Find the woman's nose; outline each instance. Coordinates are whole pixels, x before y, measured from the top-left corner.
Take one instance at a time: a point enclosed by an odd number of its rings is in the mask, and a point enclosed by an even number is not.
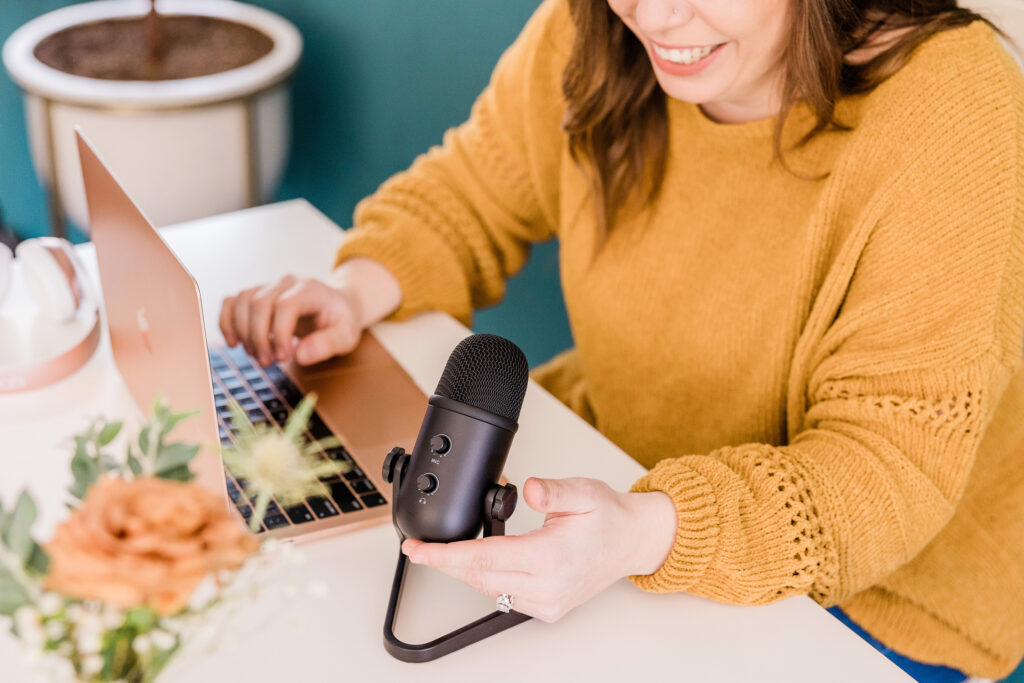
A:
[[[635,18],[638,26],[644,33],[655,35],[685,24],[694,16],[694,8],[689,0],[638,0],[635,12]]]

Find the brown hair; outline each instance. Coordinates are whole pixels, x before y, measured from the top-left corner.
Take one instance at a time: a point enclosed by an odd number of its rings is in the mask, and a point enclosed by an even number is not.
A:
[[[603,232],[609,230],[620,207],[633,197],[648,203],[659,190],[664,176],[668,135],[666,101],[642,44],[603,0],[568,0],[576,35],[561,83],[568,107],[563,123],[574,159],[582,165],[588,163],[598,222]],[[806,102],[817,119],[815,125],[796,145],[801,146],[826,129],[849,129],[834,118],[836,103],[841,96],[869,92],[904,65],[914,48],[936,33],[982,20],[1003,36],[1001,31],[978,13],[957,7],[956,0],[791,0],[789,36],[782,58],[782,104],[774,132],[775,157],[785,166],[780,139],[786,117],[798,101]],[[881,52],[860,64],[847,63],[846,55],[883,37]]]

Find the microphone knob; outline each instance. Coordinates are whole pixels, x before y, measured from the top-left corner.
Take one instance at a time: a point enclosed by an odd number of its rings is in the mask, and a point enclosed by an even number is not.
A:
[[[389,451],[383,463],[382,472],[383,479],[388,483],[393,483],[398,465],[402,457],[406,455],[406,451],[400,447],[395,447]]]
[[[516,486],[512,484],[506,484],[505,486],[499,487],[495,495],[491,508],[491,515],[493,519],[503,522],[508,520],[512,515],[516,507],[518,495]]]
[[[429,444],[432,452],[438,455],[443,455],[448,452],[451,446],[450,439],[445,435],[439,434],[432,437]]]
[[[419,475],[416,482],[417,488],[421,493],[428,494],[433,493],[438,488],[438,481],[435,475],[430,473]]]

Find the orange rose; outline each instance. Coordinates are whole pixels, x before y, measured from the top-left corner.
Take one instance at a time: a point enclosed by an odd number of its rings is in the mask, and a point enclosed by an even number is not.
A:
[[[48,588],[71,597],[108,602],[124,609],[148,604],[162,614],[175,613],[183,607],[204,577],[211,571],[239,568],[259,544],[229,512],[222,499],[194,485],[147,477],[130,481],[104,476],[91,487],[82,506],[57,528],[53,540],[45,547],[52,561],[46,583]]]

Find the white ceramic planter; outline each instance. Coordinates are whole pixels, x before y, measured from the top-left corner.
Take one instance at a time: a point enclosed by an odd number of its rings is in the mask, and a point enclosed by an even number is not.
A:
[[[45,37],[70,26],[112,18],[145,15],[148,0],[101,0],[65,7],[34,19],[14,32],[3,45],[3,61],[7,71],[24,92],[30,146],[36,173],[49,191],[54,231],[61,232],[64,212],[77,225],[87,229],[88,220],[73,127],[78,124],[146,215],[157,225],[174,223],[255,205],[272,196],[282,176],[290,145],[290,111],[287,79],[297,66],[302,49],[302,38],[293,24],[266,10],[231,0],[159,0],[157,7],[164,14],[189,14],[216,17],[252,26],[274,39],[273,51],[249,65],[213,75],[166,81],[115,81],[74,76],[47,66],[33,56],[34,47]]]

